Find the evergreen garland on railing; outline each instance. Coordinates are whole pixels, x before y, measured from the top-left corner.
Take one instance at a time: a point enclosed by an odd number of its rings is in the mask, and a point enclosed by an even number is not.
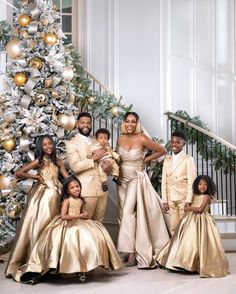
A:
[[[197,148],[197,152],[202,156],[205,161],[211,159],[215,170],[221,170],[225,173],[229,173],[231,171],[235,171],[236,165],[236,151],[229,148],[223,145],[219,142],[196,130],[189,126],[188,127],[188,123],[192,123],[199,127],[209,131],[206,124],[202,121],[198,115],[192,118],[184,111],[176,111],[175,115],[187,121],[186,125],[171,118],[168,113],[166,113],[168,117],[171,121],[173,131],[179,129],[184,129],[187,139],[190,144],[196,144]]]
[[[203,133],[202,133],[188,125],[189,122],[208,131],[207,125],[201,120],[199,116],[190,117],[186,111],[182,111],[178,110],[174,115],[187,121],[186,123],[180,122],[169,116],[173,113],[169,112],[165,113],[171,121],[171,131],[173,132],[176,130],[184,130],[187,138],[188,143],[196,146],[198,154],[201,155],[204,160],[211,160],[213,166],[216,171],[221,170],[225,173],[234,172],[236,171],[236,151],[229,148],[225,146]],[[160,193],[161,187],[161,179],[162,173],[163,161],[150,168],[151,177],[151,181],[154,187],[158,193]],[[165,146],[169,152],[170,151],[169,142]]]

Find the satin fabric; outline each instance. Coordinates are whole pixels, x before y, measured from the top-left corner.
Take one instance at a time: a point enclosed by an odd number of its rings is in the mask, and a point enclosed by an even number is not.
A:
[[[58,168],[49,158],[44,158],[42,167],[38,171],[45,183],[36,183],[32,188],[30,192],[28,201],[27,202],[17,230],[13,246],[5,272],[6,276],[11,276],[18,281],[21,274],[18,270],[19,267],[27,263],[28,258],[41,233],[54,217],[59,214],[60,202],[61,184],[58,179]]]
[[[152,186],[148,176],[142,169],[144,155],[143,151],[136,149],[132,149],[128,151],[119,146],[118,151],[121,157],[121,162],[120,177],[122,185],[118,186],[119,204],[119,216],[120,228],[118,238],[118,243],[117,247],[119,252],[132,253],[136,253],[136,258],[139,268],[152,268],[156,266],[156,256],[159,251],[169,239],[169,232],[166,217],[162,209],[161,200]]]
[[[66,157],[68,161],[70,167],[73,172],[80,181],[82,185],[82,196],[86,201],[85,209],[88,213],[89,217],[102,223],[103,221],[107,202],[108,192],[102,191],[102,185],[100,180],[98,166],[97,162],[90,158],[91,152],[91,146],[97,142],[93,136],[86,137],[80,134],[76,134],[73,138],[65,142],[66,146]]]
[[[27,281],[27,277],[30,277],[29,273],[39,273],[43,274],[47,272],[54,273],[70,274],[75,273],[86,273],[100,266],[104,267],[106,269],[111,269],[118,270],[122,265],[122,263],[109,234],[101,223],[97,221],[77,219],[78,220],[63,221],[60,216],[56,216],[46,228],[41,235],[32,252],[26,265],[21,267],[21,281]],[[76,199],[69,197],[69,215],[76,215],[80,214],[82,204],[82,200],[78,198]]]
[[[229,267],[227,259],[226,259],[222,243],[218,229],[212,216],[208,213],[209,207],[206,207],[205,211],[201,213],[188,212],[177,227],[172,238],[163,248],[159,253],[157,257],[157,260],[160,265],[172,270],[179,270],[183,269],[192,272],[198,272],[201,277],[225,277],[229,271]],[[200,207],[205,196],[204,194],[200,196],[194,196],[192,206],[196,207]]]

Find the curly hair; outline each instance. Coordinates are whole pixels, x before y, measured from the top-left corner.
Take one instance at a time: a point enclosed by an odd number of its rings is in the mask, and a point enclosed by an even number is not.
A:
[[[193,183],[193,194],[195,195],[199,195],[201,194],[198,188],[200,181],[203,180],[207,183],[207,187],[206,194],[208,194],[210,196],[214,196],[216,192],[216,188],[215,184],[210,176],[206,175],[200,175],[198,176],[197,176]]]
[[[109,130],[108,130],[104,128],[99,128],[95,133],[95,138],[97,139],[99,134],[106,134],[108,138],[109,141],[110,137],[110,133]]]
[[[61,203],[66,199],[70,197],[69,193],[68,192],[68,185],[72,182],[74,181],[78,183],[80,187],[80,193],[79,198],[85,202],[85,201],[81,196],[82,187],[81,183],[76,176],[72,175],[68,177],[64,180],[61,194]]]

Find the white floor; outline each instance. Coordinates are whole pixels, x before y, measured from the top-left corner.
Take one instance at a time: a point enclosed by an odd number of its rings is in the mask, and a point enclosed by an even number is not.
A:
[[[230,263],[231,274],[224,278],[200,278],[199,275],[174,273],[163,269],[143,270],[139,270],[135,267],[129,268],[123,268],[122,270],[115,272],[110,271],[108,272],[101,269],[96,270],[93,274],[90,274],[84,283],[74,279],[63,280],[59,279],[48,280],[33,286],[17,283],[10,279],[5,279],[4,272],[5,264],[0,264],[0,290],[1,294],[16,293],[21,293],[25,294],[32,293],[36,294],[41,293],[61,294],[62,293],[70,294],[74,293],[83,294],[90,294],[94,293],[99,294],[124,294],[129,293],[140,294],[138,293],[147,294],[170,293],[178,294],[189,293],[206,294],[204,293],[224,294],[228,293],[231,294],[236,293],[236,253],[228,253],[227,257]]]

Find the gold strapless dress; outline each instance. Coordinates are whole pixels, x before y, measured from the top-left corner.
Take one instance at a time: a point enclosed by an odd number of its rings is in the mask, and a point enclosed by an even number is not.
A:
[[[157,260],[160,265],[172,270],[179,270],[183,269],[192,272],[198,272],[201,277],[225,277],[229,271],[228,261],[226,259],[222,243],[217,226],[212,216],[208,212],[210,207],[207,207],[203,213],[198,213],[188,212],[181,221],[174,233],[171,239],[163,248],[159,253],[157,257]],[[194,196],[192,206],[196,207],[200,207],[204,197],[204,195]]]
[[[35,183],[30,192],[28,200],[25,206],[23,214],[16,232],[16,235],[7,266],[5,272],[6,276],[12,277],[19,282],[21,273],[17,271],[19,267],[27,263],[28,258],[41,233],[54,217],[59,214],[60,204],[61,184],[58,179],[58,167],[50,160],[44,157],[43,162],[43,168],[39,169],[39,173],[44,180],[45,184]]]
[[[169,239],[169,231],[165,214],[163,212],[161,200],[152,185],[147,174],[142,169],[144,155],[143,151],[136,149],[132,149],[128,151],[119,146],[118,151],[121,157],[121,163],[120,176],[122,185],[118,186],[119,204],[119,217],[120,227],[118,239],[118,251],[128,253],[136,253],[136,258],[139,268],[151,268],[156,266],[156,257],[157,253],[166,243]]]
[[[86,273],[100,266],[106,269],[118,269],[123,265],[115,248],[110,236],[104,226],[99,221],[77,219],[77,220],[63,221],[60,216],[56,216],[45,229],[41,235],[32,252],[26,265],[19,268],[22,272],[21,277],[21,281],[25,282],[32,277],[32,273],[41,273],[42,275],[50,271],[50,273],[59,274]],[[69,215],[76,215],[80,214],[82,204],[82,200],[80,199],[69,198]]]

